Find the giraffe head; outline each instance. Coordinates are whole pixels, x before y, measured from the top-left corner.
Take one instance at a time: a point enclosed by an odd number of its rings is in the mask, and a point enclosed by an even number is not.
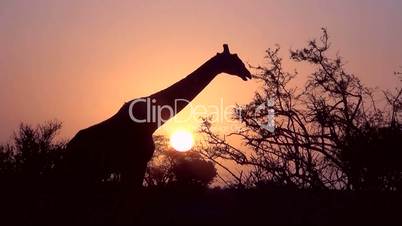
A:
[[[223,47],[224,49],[222,53],[217,53],[216,58],[216,59],[218,63],[219,72],[237,76],[244,80],[245,81],[249,79],[251,79],[251,74],[237,54],[232,54],[229,52],[229,48],[227,44],[224,44]]]

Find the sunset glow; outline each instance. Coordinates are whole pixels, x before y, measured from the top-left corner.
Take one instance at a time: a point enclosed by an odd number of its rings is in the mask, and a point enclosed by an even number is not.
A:
[[[177,131],[171,135],[170,140],[170,145],[176,150],[180,152],[184,152],[188,151],[193,147],[194,141],[193,135],[190,132],[182,130],[183,131]]]

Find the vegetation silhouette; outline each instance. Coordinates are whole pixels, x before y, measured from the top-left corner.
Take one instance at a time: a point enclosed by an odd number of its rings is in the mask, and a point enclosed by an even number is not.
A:
[[[244,106],[239,106],[232,116],[244,127],[226,136],[237,137],[243,140],[245,145],[240,149],[233,146],[220,135],[212,132],[210,118],[205,118],[201,130],[207,136],[210,148],[204,150],[203,155],[216,162],[221,159],[230,160],[236,164],[248,167],[249,173],[239,175],[231,172],[235,180],[235,185],[250,187],[265,184],[275,184],[303,189],[324,190],[332,189],[356,191],[401,191],[402,171],[402,133],[401,118],[402,88],[381,93],[363,85],[359,78],[345,69],[342,58],[338,56],[334,58],[328,57],[330,45],[327,30],[323,29],[321,39],[308,42],[307,47],[290,51],[290,59],[298,63],[307,63],[312,71],[303,89],[295,87],[294,82],[299,76],[297,72],[287,72],[282,63],[282,59],[279,55],[280,46],[267,50],[268,66],[255,68],[257,74],[253,77],[264,85],[256,92],[252,101]],[[275,131],[271,132],[262,127],[269,122],[269,114],[275,112]],[[377,106],[381,100],[385,100],[381,107]]]
[[[214,132],[211,119],[205,118],[200,129],[206,136],[207,145],[196,147],[189,152],[181,153],[171,150],[165,137],[152,135],[153,131],[175,114],[165,110],[155,121],[135,124],[129,115],[130,102],[126,103],[115,115],[103,122],[81,131],[69,142],[57,139],[58,132],[61,128],[61,122],[51,121],[35,127],[22,123],[8,143],[0,145],[0,222],[5,225],[12,224],[56,224],[159,223],[250,224],[254,223],[275,224],[310,223],[314,224],[401,223],[400,213],[402,167],[402,128],[400,122],[402,99],[402,88],[382,93],[364,86],[358,77],[346,71],[340,57],[332,59],[328,55],[330,44],[326,29],[320,39],[310,41],[305,48],[290,51],[290,58],[294,61],[311,65],[313,69],[304,89],[296,89],[292,84],[298,74],[286,72],[279,53],[279,47],[267,50],[267,66],[255,67],[254,79],[261,82],[262,86],[250,103],[235,109],[233,116],[243,125],[241,129],[226,136],[239,136],[244,142],[242,150],[233,145],[223,136]],[[225,45],[224,52],[216,55],[187,77],[168,88],[150,96],[156,100],[156,106],[172,106],[176,97],[191,100],[220,72],[237,75],[246,81],[251,75],[239,58],[231,54]],[[132,112],[137,119],[146,119],[146,103],[141,102]],[[260,125],[269,123],[270,109],[275,111],[275,130],[273,134]],[[378,106],[380,96],[386,103]],[[183,101],[178,109],[182,109],[187,105]],[[267,104],[268,98],[273,98],[274,102]],[[227,184],[217,183],[221,179]]]
[[[163,136],[159,135],[154,137],[156,148],[152,161],[149,162],[144,179],[145,186],[150,187],[172,187],[190,189],[206,189],[213,181],[217,175],[217,171],[213,162],[204,159],[194,147],[193,150],[185,152],[179,152],[171,149],[168,144],[167,138]]]

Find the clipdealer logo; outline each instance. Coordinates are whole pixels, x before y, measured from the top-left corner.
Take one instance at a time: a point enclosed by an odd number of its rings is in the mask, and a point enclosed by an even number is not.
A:
[[[132,101],[129,105],[129,115],[132,121],[139,123],[156,123],[158,127],[162,125],[180,111],[179,106],[187,106],[190,110],[190,117],[183,119],[182,117],[179,122],[188,122],[192,120],[199,120],[203,116],[212,115],[217,122],[234,122],[231,118],[233,110],[233,108],[241,120],[241,110],[234,105],[229,105],[225,106],[222,97],[218,105],[192,105],[189,100],[183,99],[175,99],[173,106],[169,105],[164,105],[158,104],[156,100],[152,98],[147,97],[145,98],[139,98]],[[274,99],[270,97],[267,101],[255,107],[255,117],[258,117],[262,113],[267,114],[267,118],[266,122],[257,121],[260,127],[272,133],[275,131],[275,120]],[[137,104],[143,104],[139,109],[143,109],[145,103],[145,118],[137,118],[134,113]]]

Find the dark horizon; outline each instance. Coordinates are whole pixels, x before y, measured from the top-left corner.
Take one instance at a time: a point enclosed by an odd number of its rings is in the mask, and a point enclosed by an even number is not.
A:
[[[125,101],[160,90],[180,79],[221,49],[222,43],[227,43],[251,65],[264,64],[265,50],[279,43],[284,55],[288,49],[302,47],[310,38],[319,36],[321,27],[326,27],[331,37],[333,54],[339,52],[346,61],[348,71],[355,73],[369,86],[384,89],[393,88],[397,81],[392,75],[402,64],[402,29],[400,25],[402,3],[398,1],[334,1],[330,2],[314,1],[214,1],[194,2],[180,1],[158,2],[136,1],[117,3],[110,1],[14,1],[0,2],[0,80],[0,100],[2,107],[0,114],[0,142],[7,141],[20,122],[35,124],[48,120],[57,119],[63,122],[62,137],[71,138],[79,129],[87,127],[112,115]],[[246,86],[236,79],[218,79],[195,100],[194,104],[207,105],[219,105],[222,97],[225,106],[248,103],[258,85],[252,81]],[[181,128],[195,132],[199,125],[194,119],[191,123],[169,123],[161,129],[159,133],[170,135],[175,130]],[[285,58],[285,62],[291,69],[296,66]],[[178,119],[187,117],[190,113],[187,109]],[[228,95],[222,95],[223,88]],[[242,86],[242,93],[237,92]]]

